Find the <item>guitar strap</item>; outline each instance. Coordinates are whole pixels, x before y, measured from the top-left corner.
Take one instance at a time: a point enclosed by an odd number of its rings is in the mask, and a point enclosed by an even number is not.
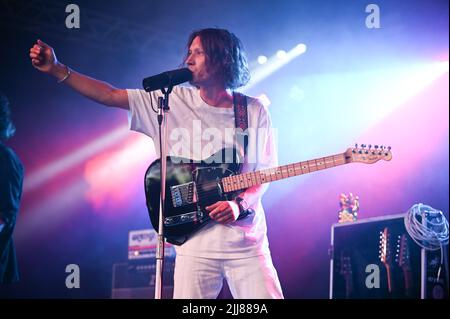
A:
[[[236,137],[241,149],[243,148],[243,152],[244,159],[247,154],[248,140],[248,117],[247,100],[247,96],[241,93],[233,92],[233,99],[235,119]],[[238,220],[242,219],[255,212],[250,208],[241,208],[239,202],[240,209],[246,209],[241,211]]]
[[[236,136],[238,143],[243,150],[244,158],[247,154],[248,140],[248,121],[247,100],[247,96],[241,93],[237,92],[233,92],[233,99],[235,122],[236,132]]]

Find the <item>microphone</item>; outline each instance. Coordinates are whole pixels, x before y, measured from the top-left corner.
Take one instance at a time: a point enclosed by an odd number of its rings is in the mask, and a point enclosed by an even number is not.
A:
[[[182,68],[178,69],[164,72],[160,74],[148,77],[143,79],[143,84],[144,90],[148,92],[160,89],[171,87],[192,80],[192,72],[187,68]]]

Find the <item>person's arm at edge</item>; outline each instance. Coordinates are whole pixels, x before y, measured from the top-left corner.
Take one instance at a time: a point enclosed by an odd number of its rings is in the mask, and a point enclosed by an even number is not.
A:
[[[126,89],[118,89],[106,82],[100,81],[75,71],[58,61],[54,52],[54,49],[39,39],[36,44],[30,49],[30,57],[33,66],[40,71],[54,76],[57,80],[71,87],[76,91],[94,101],[107,106],[117,107],[128,110],[129,108],[128,95]]]

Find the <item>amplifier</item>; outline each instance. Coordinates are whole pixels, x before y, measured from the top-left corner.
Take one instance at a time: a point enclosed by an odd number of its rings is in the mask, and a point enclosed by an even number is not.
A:
[[[129,299],[133,298],[146,299],[150,299],[154,298],[154,294],[156,274],[156,261],[153,257],[149,259],[119,263],[115,263],[113,266],[112,291],[112,299]],[[175,258],[164,258],[163,285],[162,298],[167,299],[171,299],[173,295],[173,277],[175,261]]]
[[[158,233],[153,229],[143,229],[139,230],[133,230],[129,231],[128,240],[128,259],[131,260],[142,259],[155,258],[156,256],[157,243]],[[172,244],[168,243],[164,243],[165,247],[165,257],[171,258],[175,258],[176,253],[174,248]]]
[[[447,246],[443,250],[444,265],[438,277],[438,272],[441,261],[441,250],[432,251],[423,249],[408,234],[404,222],[405,214],[394,215],[364,219],[354,222],[333,224],[331,228],[330,273],[330,283],[329,296],[333,299],[392,299],[421,299],[441,299],[448,298],[448,265]]]

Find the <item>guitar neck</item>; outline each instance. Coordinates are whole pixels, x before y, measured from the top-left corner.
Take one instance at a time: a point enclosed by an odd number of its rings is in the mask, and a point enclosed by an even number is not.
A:
[[[384,265],[386,266],[387,280],[388,288],[388,292],[391,293],[392,291],[392,277],[391,266],[389,265]]]
[[[346,298],[350,298],[352,294],[353,290],[353,285],[352,274],[349,274],[349,275],[345,277],[346,287]]]
[[[404,277],[404,281],[405,291],[407,295],[411,292],[412,280],[412,271],[410,267],[409,266],[405,266],[403,267],[402,268]]]
[[[232,192],[258,185],[283,179],[295,176],[311,173],[320,170],[322,170],[349,163],[351,162],[351,157],[346,157],[345,153],[324,157],[306,161],[299,162],[268,169],[231,176],[222,178],[223,189],[225,193]]]

